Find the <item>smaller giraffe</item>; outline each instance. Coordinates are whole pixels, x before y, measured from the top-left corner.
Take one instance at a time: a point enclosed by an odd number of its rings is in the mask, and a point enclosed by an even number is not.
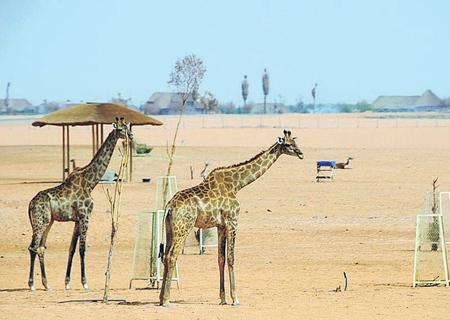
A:
[[[47,236],[54,221],[63,222],[71,221],[75,222],[69,253],[65,283],[65,288],[70,289],[70,278],[73,256],[79,238],[79,248],[81,268],[81,281],[84,288],[88,289],[84,262],[88,225],[94,204],[91,193],[105,172],[109,163],[118,139],[132,138],[132,134],[122,118],[116,118],[116,123],[112,124],[114,128],[88,165],[72,172],[62,184],[39,192],[30,202],[28,212],[33,233],[31,243],[29,247],[30,259],[30,271],[28,284],[31,290],[35,291],[34,280],[34,262],[37,253],[39,258],[43,288],[48,289],[44,259]]]
[[[233,305],[239,305],[236,294],[234,270],[234,255],[235,239],[237,231],[240,206],[236,196],[237,192],[263,175],[283,153],[303,160],[303,153],[296,144],[295,137],[291,137],[291,132],[285,130],[283,138],[279,137],[277,141],[266,150],[261,152],[249,160],[238,164],[214,169],[203,182],[196,186],[180,191],[173,196],[166,206],[165,226],[166,230],[166,247],[164,255],[164,271],[162,287],[160,294],[160,305],[169,306],[171,280],[178,256],[183,248],[186,237],[194,227],[206,229],[207,228],[217,227],[218,237],[218,259],[220,279],[220,287],[219,296],[222,304],[226,304],[224,280],[224,266],[227,261],[229,274],[231,296]]]
[[[336,168],[339,169],[346,169],[346,166],[348,166],[350,162],[350,160],[354,160],[353,159],[352,157],[348,157],[346,162],[338,163],[336,163]]]

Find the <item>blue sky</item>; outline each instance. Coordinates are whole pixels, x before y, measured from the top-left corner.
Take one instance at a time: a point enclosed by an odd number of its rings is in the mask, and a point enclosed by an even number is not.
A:
[[[301,97],[306,103],[311,101],[310,91],[314,83],[318,82],[318,102],[355,102],[362,99],[372,100],[380,94],[416,95],[430,88],[440,97],[450,97],[450,1],[396,1],[392,0],[362,1],[211,1],[102,1],[0,0],[0,98],[4,97],[6,82],[11,81],[11,97],[25,97],[37,105],[43,100],[105,101],[120,92],[137,104],[144,102],[155,91],[167,91],[172,89],[166,84],[176,59],[193,52],[204,60],[208,71],[199,91],[211,91],[223,102],[230,101],[241,103],[240,84],[244,74],[248,75],[250,86],[248,101],[262,102],[261,76],[264,68],[268,69],[271,81],[269,100],[294,103]]]

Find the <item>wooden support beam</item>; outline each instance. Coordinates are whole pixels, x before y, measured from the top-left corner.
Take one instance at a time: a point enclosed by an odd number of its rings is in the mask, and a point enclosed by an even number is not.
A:
[[[67,174],[70,174],[70,140],[69,125],[67,125],[67,160]]]
[[[132,181],[133,165],[132,157],[133,153],[132,146],[132,142],[130,139],[128,148],[129,150],[129,182],[131,182]],[[130,124],[130,132],[132,132],[132,124]]]
[[[94,125],[96,126],[96,151],[98,151],[99,147],[99,126],[98,124]]]
[[[62,181],[66,180],[65,179],[65,162],[66,164],[65,157],[65,127],[63,124],[62,129]]]
[[[95,132],[94,125],[92,125],[92,157],[94,157],[96,151],[95,150]]]

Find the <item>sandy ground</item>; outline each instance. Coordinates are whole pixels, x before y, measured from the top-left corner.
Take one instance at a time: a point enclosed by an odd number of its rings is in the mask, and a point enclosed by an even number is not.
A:
[[[88,235],[87,270],[91,290],[81,290],[78,255],[74,261],[71,292],[63,290],[67,255],[73,223],[54,223],[47,242],[46,263],[49,283],[53,290],[30,292],[27,288],[29,257],[27,249],[32,235],[26,209],[30,200],[38,191],[53,186],[61,173],[60,128],[32,128],[29,121],[0,121],[0,319],[70,319],[75,318],[120,319],[375,319],[448,319],[450,291],[446,287],[411,288],[415,226],[415,215],[421,211],[424,193],[430,190],[432,179],[439,175],[441,190],[450,190],[450,176],[448,169],[450,127],[447,122],[435,123],[428,120],[401,120],[399,124],[386,119],[377,126],[362,119],[358,128],[352,117],[302,116],[300,128],[291,130],[298,136],[306,158],[302,160],[284,156],[260,179],[240,192],[241,214],[237,244],[236,271],[240,307],[219,306],[217,254],[213,247],[200,257],[192,247],[179,260],[181,290],[173,289],[171,308],[157,307],[159,291],[153,290],[140,290],[146,283],[136,283],[137,289],[128,290],[135,233],[136,213],[153,209],[155,201],[155,184],[140,184],[141,177],[155,178],[166,172],[165,144],[173,132],[174,118],[166,118],[167,126],[158,128],[135,128],[136,139],[156,146],[150,158],[134,158],[135,181],[125,185],[117,244],[113,269],[111,299],[126,299],[129,304],[88,302],[93,299],[101,299],[109,240],[110,226],[107,201],[100,186],[93,191],[95,206]],[[297,116],[263,117],[267,123],[274,122],[275,126],[257,125],[261,118],[249,117],[232,121],[244,121],[248,128],[239,128],[237,124],[213,128],[204,125],[202,117],[187,117],[181,130],[174,170],[180,189],[200,182],[198,175],[206,160],[212,167],[242,162],[272,144],[282,131],[278,126],[299,126]],[[343,160],[349,155],[355,158],[350,170],[337,170],[335,182],[315,183],[315,161],[319,159]],[[88,162],[91,156],[89,130],[84,128],[71,129],[73,147],[70,153],[80,167]],[[347,292],[333,292],[336,287],[343,284],[343,271],[348,274],[349,284]],[[338,125],[317,126],[317,119],[323,123],[330,121]],[[196,177],[190,180],[189,168],[192,164]],[[109,168],[118,168],[117,154]],[[37,288],[42,288],[38,271],[36,277]],[[212,115],[208,123],[218,120]]]

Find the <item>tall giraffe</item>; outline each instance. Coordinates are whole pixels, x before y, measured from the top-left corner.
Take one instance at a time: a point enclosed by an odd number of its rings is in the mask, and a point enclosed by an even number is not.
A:
[[[84,288],[88,290],[85,268],[85,254],[87,230],[90,217],[94,204],[91,193],[105,172],[108,166],[118,139],[132,138],[132,134],[122,118],[116,118],[116,122],[112,124],[114,128],[88,165],[71,173],[62,184],[39,192],[30,202],[28,211],[33,233],[31,243],[29,247],[30,259],[30,271],[28,284],[31,290],[35,290],[34,281],[34,262],[37,253],[39,257],[43,287],[48,290],[44,261],[44,257],[46,246],[46,238],[54,221],[63,222],[73,221],[75,224],[69,251],[68,261],[65,282],[65,288],[70,290],[70,277],[73,257],[79,237],[79,249],[81,268],[81,281]]]
[[[165,221],[166,233],[166,247],[164,255],[164,274],[162,288],[160,294],[160,305],[169,306],[171,281],[177,258],[183,246],[187,236],[194,226],[200,228],[206,228],[217,227],[218,233],[218,259],[220,278],[220,304],[226,304],[224,281],[225,251],[227,255],[227,260],[229,273],[231,297],[234,305],[238,305],[235,286],[234,267],[234,248],[240,207],[236,195],[239,190],[256,180],[267,171],[280,155],[285,154],[303,159],[303,154],[296,144],[295,137],[291,137],[291,132],[284,130],[284,138],[278,138],[277,142],[266,150],[261,152],[249,160],[232,166],[215,168],[203,182],[196,186],[176,193],[166,206],[166,217]]]

